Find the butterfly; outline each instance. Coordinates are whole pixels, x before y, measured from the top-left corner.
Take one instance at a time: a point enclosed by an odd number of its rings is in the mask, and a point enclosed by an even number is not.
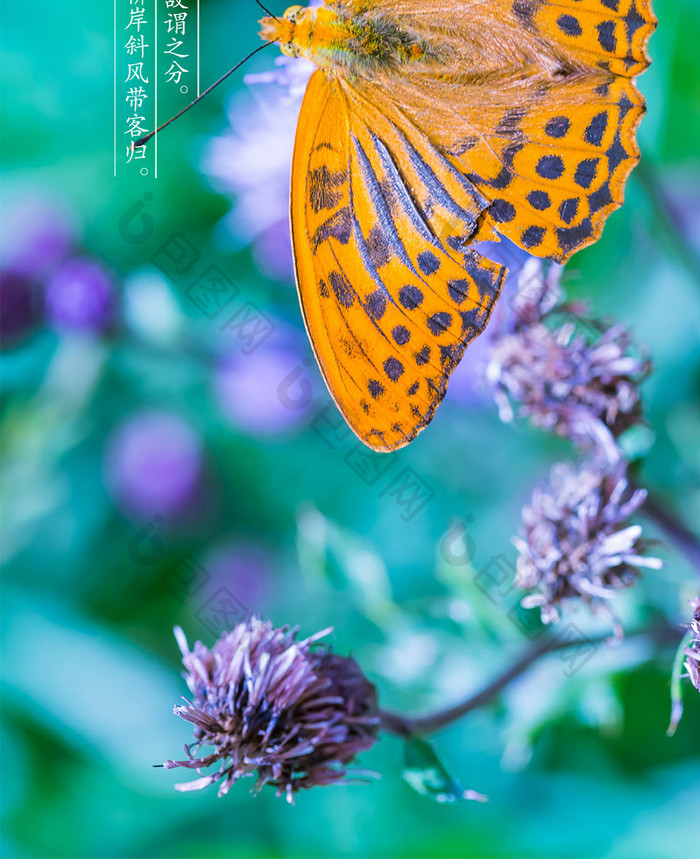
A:
[[[298,290],[307,331],[329,391],[353,432],[371,449],[387,452],[407,445],[430,421],[469,342],[484,330],[505,278],[506,268],[476,252],[473,243],[505,237],[533,255],[564,263],[573,253],[597,240],[610,213],[622,204],[625,182],[640,156],[634,135],[646,107],[634,79],[649,66],[646,44],[657,23],[648,0],[330,0],[311,9],[293,5],[281,18],[263,17],[260,36],[291,56],[309,58],[317,67],[308,82],[297,126],[291,177],[291,228]]]

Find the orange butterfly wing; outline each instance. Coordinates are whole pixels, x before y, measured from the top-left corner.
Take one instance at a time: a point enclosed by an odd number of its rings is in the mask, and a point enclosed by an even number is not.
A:
[[[307,329],[329,389],[353,431],[374,450],[391,450],[409,443],[430,420],[469,341],[483,329],[503,281],[504,269],[468,249],[470,242],[506,236],[533,254],[562,262],[598,238],[608,215],[622,203],[625,180],[640,157],[634,136],[645,106],[633,80],[648,64],[645,46],[656,23],[647,0],[339,0],[326,4],[346,15],[391,18],[430,47],[431,61],[373,67],[372,72],[318,71],[311,78],[301,110],[292,170],[291,212],[298,287]]]
[[[375,450],[389,451],[407,444],[427,425],[445,394],[448,377],[461,358],[468,342],[484,328],[506,271],[472,251],[463,252],[440,239],[446,227],[469,237],[488,203],[431,144],[418,129],[405,123],[403,130],[388,120],[346,81],[317,71],[311,78],[304,99],[295,145],[291,186],[291,222],[299,293],[306,326],[325,380],[341,412],[360,439]]]

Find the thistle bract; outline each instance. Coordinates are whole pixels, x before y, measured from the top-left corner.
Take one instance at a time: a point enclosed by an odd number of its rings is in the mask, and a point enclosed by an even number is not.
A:
[[[521,603],[526,607],[541,606],[543,622],[548,623],[559,619],[559,605],[566,600],[581,599],[595,609],[604,608],[619,590],[633,584],[639,576],[639,568],[659,569],[662,565],[659,559],[646,556],[641,525],[630,524],[629,518],[644,502],[647,492],[630,486],[626,474],[626,463],[621,460],[616,466],[604,468],[590,461],[577,466],[559,463],[552,468],[549,481],[535,490],[530,504],[523,509],[523,534],[513,541],[520,553],[517,563],[516,584],[525,589],[536,589],[537,593],[525,597]]]
[[[379,725],[376,692],[354,660],[334,654],[316,643],[332,630],[325,630],[297,642],[297,628],[274,628],[270,623],[253,617],[237,625],[232,631],[223,634],[210,650],[198,641],[191,652],[181,629],[175,629],[192,698],[174,712],[193,724],[196,742],[187,748],[187,760],[166,762],[165,766],[199,769],[219,764],[217,772],[176,787],[180,790],[195,790],[218,782],[220,797],[241,777],[256,774],[255,792],[270,783],[291,802],[298,790],[337,782],[346,776],[347,766],[358,753],[374,745]],[[214,747],[210,754],[195,755],[202,746]]]

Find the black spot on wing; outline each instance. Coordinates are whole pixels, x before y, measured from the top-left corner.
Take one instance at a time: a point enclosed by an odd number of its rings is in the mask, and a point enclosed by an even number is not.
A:
[[[415,361],[418,366],[422,366],[428,363],[431,355],[431,351],[429,346],[425,345],[414,355]]]
[[[404,325],[396,325],[392,331],[392,337],[397,344],[401,346],[409,342],[411,338],[411,332]]]
[[[498,198],[493,200],[488,212],[496,223],[506,223],[514,219],[516,214],[515,207],[508,201],[504,199]]]
[[[608,159],[609,169],[610,174],[612,175],[622,162],[630,158],[630,157],[620,141],[619,130],[615,136],[613,143],[605,153]]]
[[[377,289],[368,296],[364,304],[364,307],[368,315],[375,321],[379,321],[385,313],[387,304],[387,298],[385,293],[381,289]]]
[[[440,262],[437,256],[430,251],[427,250],[420,253],[417,258],[417,262],[421,272],[427,276],[429,276],[437,272],[440,267]]]
[[[645,20],[638,10],[636,4],[636,0],[633,0],[624,19],[627,35],[627,40],[630,45],[638,28],[645,24]]]
[[[368,385],[368,391],[373,398],[376,399],[381,396],[384,392],[384,388],[382,384],[377,380],[369,380]]]
[[[624,118],[629,110],[634,106],[632,102],[627,95],[623,93],[620,98],[618,105],[620,113],[620,121]]]
[[[452,317],[450,313],[442,311],[434,314],[427,319],[427,327],[434,336],[439,336],[449,329],[452,321]]]
[[[523,24],[530,25],[535,11],[535,5],[534,0],[515,0],[512,7],[513,14]]]
[[[611,204],[614,202],[611,193],[609,183],[607,180],[599,189],[589,195],[589,205],[591,213],[593,214]]]
[[[492,180],[487,180],[474,173],[467,174],[469,178],[478,183],[496,190],[502,190],[506,188],[511,184],[513,176],[512,172],[513,171],[504,165],[498,175]]]
[[[490,304],[497,295],[504,276],[505,269],[501,268],[494,271],[484,266],[478,254],[474,250],[469,250],[464,254],[463,261],[463,266],[468,275],[472,278],[478,289],[483,302]]]
[[[615,33],[615,21],[605,21],[598,24],[596,27],[598,34],[598,39],[599,43],[603,49],[610,53],[615,53],[617,49],[617,41]]]
[[[574,181],[582,188],[589,188],[597,175],[598,163],[598,158],[584,159],[577,166],[574,177]]]
[[[391,381],[396,382],[403,374],[405,369],[404,366],[400,360],[394,357],[388,357],[384,363],[384,370],[387,376]]]
[[[462,328],[464,332],[471,330],[478,332],[483,328],[484,318],[483,308],[475,307],[468,310],[461,312]]]
[[[310,171],[308,175],[308,190],[310,203],[314,211],[318,212],[324,209],[332,210],[339,204],[343,197],[342,188],[347,180],[347,173],[343,171],[333,172],[325,165]]]
[[[464,302],[469,296],[469,281],[461,279],[453,280],[448,283],[448,292],[453,302],[458,305]]]
[[[472,149],[473,149],[478,141],[478,137],[471,135],[459,140],[447,150],[448,154],[452,155],[456,157],[460,157]]]
[[[593,230],[590,218],[586,218],[578,226],[567,228],[556,228],[557,236],[559,244],[563,251],[568,253],[574,250],[593,235]]]
[[[520,143],[512,143],[503,150],[501,157],[504,164],[508,167],[512,168],[515,156],[524,148],[524,144]]]
[[[571,198],[562,202],[559,208],[559,214],[563,222],[568,225],[573,221],[577,213],[579,205],[579,198]]]
[[[494,130],[494,133],[499,136],[510,137],[514,136],[520,132],[519,126],[527,111],[523,108],[513,108],[506,111]]]
[[[390,249],[380,228],[375,224],[371,229],[365,240],[368,258],[372,266],[375,270],[380,268],[385,265],[390,261],[392,254]]]
[[[454,343],[440,346],[440,359],[443,372],[450,373],[457,365],[460,361],[466,347],[467,343]]]
[[[565,137],[569,130],[571,124],[568,117],[561,115],[548,120],[545,126],[545,132],[547,136],[557,139]]]
[[[581,25],[575,16],[567,14],[563,14],[558,17],[556,22],[560,31],[569,36],[577,37],[581,35],[582,31]]]
[[[317,229],[310,240],[315,253],[320,246],[331,238],[335,239],[344,245],[349,243],[352,233],[352,220],[350,211],[348,207],[344,207],[340,209],[319,227]]]
[[[535,225],[533,225],[526,228],[521,235],[521,241],[523,246],[528,249],[536,247],[542,243],[546,232],[545,228]]]
[[[355,295],[349,282],[345,275],[341,272],[337,271],[331,271],[329,275],[329,281],[337,300],[343,307],[348,308],[352,306],[355,299]]]
[[[411,285],[403,286],[399,291],[399,301],[402,306],[409,310],[413,310],[420,306],[424,299],[423,293],[418,287]]]
[[[528,193],[527,198],[528,202],[536,209],[540,211],[544,211],[551,206],[551,200],[548,193],[540,190],[534,190]]]
[[[555,180],[559,178],[564,172],[565,166],[561,157],[557,155],[547,155],[540,158],[536,165],[536,173],[543,178]]]
[[[608,117],[607,112],[603,111],[595,116],[586,128],[584,135],[585,140],[592,145],[600,146],[608,124]]]

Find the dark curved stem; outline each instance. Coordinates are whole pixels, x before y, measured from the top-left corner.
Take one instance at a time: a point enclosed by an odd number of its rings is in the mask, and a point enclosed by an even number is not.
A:
[[[495,698],[499,693],[515,679],[522,675],[529,667],[545,654],[579,646],[588,646],[601,643],[609,640],[609,636],[601,636],[596,638],[567,640],[554,637],[547,637],[535,644],[494,680],[478,692],[455,706],[422,716],[410,717],[385,711],[381,713],[383,729],[391,733],[405,737],[417,734],[429,734],[441,729],[458,720],[473,710],[485,705]],[[657,639],[678,641],[681,632],[666,625],[631,633],[627,637],[640,636],[649,636]]]
[[[700,575],[700,538],[690,530],[671,513],[655,498],[650,493],[641,509],[649,518],[656,523],[666,536],[678,549],[684,553],[693,566],[696,572]]]

